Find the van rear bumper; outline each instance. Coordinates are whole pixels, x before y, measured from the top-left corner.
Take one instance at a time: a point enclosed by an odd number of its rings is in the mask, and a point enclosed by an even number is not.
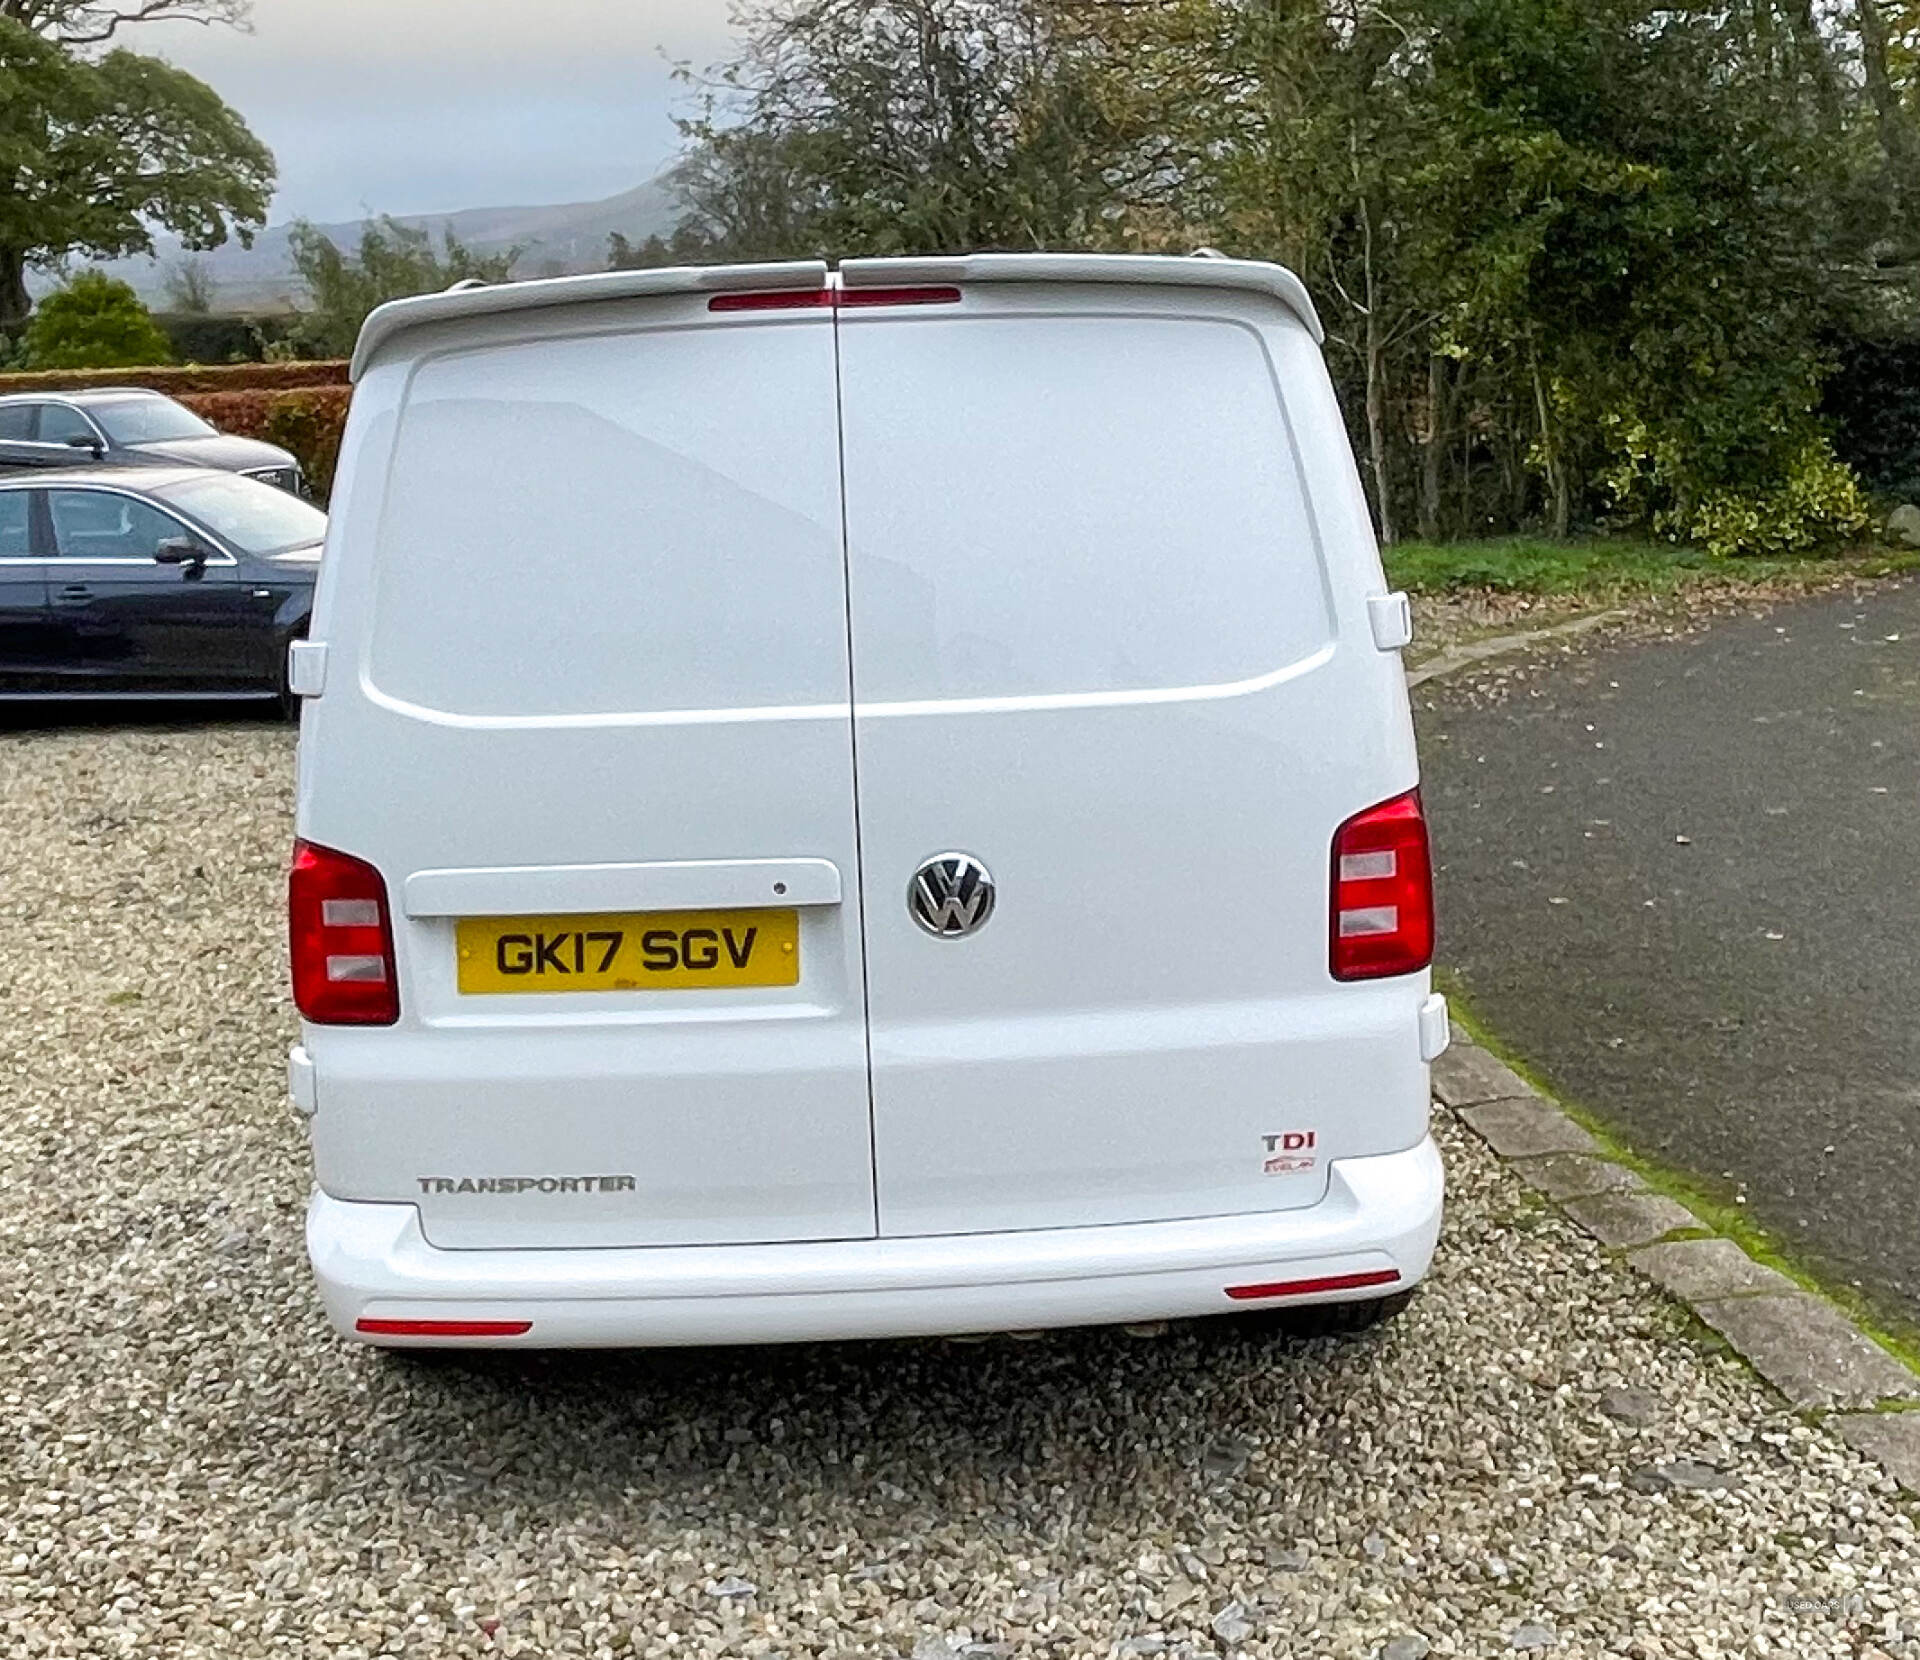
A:
[[[1376,1297],[1410,1287],[1425,1274],[1439,1231],[1444,1184],[1440,1158],[1430,1137],[1406,1152],[1334,1162],[1323,1201],[1301,1209],[1180,1221],[1036,1231],[786,1244],[566,1250],[444,1250],[427,1243],[413,1205],[348,1202],[316,1192],[306,1219],[308,1249],[329,1317],[343,1335],[394,1347],[648,1347],[943,1335],[1178,1318]],[[511,1336],[367,1336],[362,1321],[527,1325]]]

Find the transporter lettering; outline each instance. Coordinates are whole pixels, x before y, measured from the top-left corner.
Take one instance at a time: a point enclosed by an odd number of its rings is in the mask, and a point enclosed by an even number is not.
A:
[[[594,1193],[631,1192],[636,1189],[636,1178],[631,1175],[598,1176],[474,1178],[425,1177],[416,1179],[423,1194],[498,1194],[515,1195],[532,1191],[543,1193]]]

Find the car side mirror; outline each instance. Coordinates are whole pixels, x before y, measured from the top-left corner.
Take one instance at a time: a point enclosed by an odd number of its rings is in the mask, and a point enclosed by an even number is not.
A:
[[[204,573],[208,557],[207,548],[188,536],[163,539],[156,547],[153,557],[157,564],[185,567],[184,575],[190,580],[196,579]]]
[[[79,435],[71,435],[64,441],[67,447],[86,450],[97,460],[104,456],[104,448],[97,438]]]

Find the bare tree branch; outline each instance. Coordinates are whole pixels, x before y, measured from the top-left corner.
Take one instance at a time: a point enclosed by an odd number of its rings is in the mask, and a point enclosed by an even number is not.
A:
[[[0,0],[0,16],[58,43],[73,46],[99,45],[110,41],[123,26],[163,19],[246,29],[250,27],[251,0]]]

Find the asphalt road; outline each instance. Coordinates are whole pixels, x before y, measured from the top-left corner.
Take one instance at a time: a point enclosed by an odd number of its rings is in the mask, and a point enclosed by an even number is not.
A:
[[[1916,1132],[1920,1130],[1920,1027],[1913,1008],[1920,951],[1920,582],[1908,580],[1867,593],[1788,603],[1765,616],[1725,618],[1684,639],[1587,648],[1490,696],[1481,677],[1428,685],[1415,695],[1440,892],[1440,955],[1476,1014],[1569,1100],[1595,1111],[1631,1145],[1718,1188],[1811,1265],[1858,1285],[1891,1312],[1920,1325],[1920,1205],[1916,1205]]]

